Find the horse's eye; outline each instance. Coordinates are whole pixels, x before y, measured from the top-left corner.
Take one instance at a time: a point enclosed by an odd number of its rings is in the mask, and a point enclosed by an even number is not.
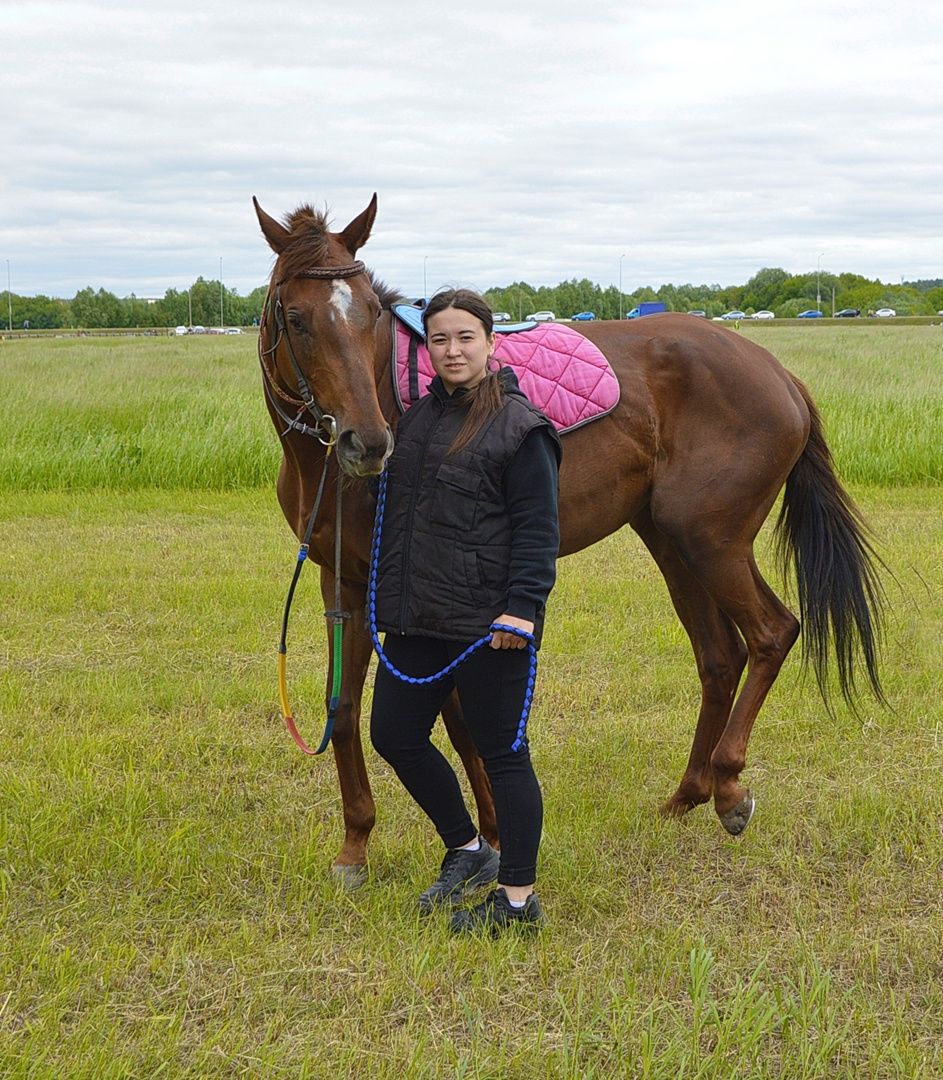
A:
[[[293,329],[303,332],[307,330],[302,316],[296,311],[288,311],[288,320]]]

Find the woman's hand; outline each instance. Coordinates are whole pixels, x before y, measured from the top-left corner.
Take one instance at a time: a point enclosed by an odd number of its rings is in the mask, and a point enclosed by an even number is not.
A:
[[[522,649],[527,647],[528,641],[524,638],[506,631],[494,631],[491,638],[490,647],[494,649]],[[534,633],[534,623],[508,614],[504,614],[492,621],[498,623],[513,626],[530,634]]]

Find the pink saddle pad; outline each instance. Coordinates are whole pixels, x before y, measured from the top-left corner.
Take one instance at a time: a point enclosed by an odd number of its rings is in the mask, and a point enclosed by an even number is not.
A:
[[[556,324],[541,324],[529,330],[497,336],[495,358],[515,372],[521,388],[531,402],[543,411],[561,433],[583,425],[612,411],[620,399],[620,388],[616,377],[604,355],[592,342],[570,327]],[[428,392],[428,386],[435,374],[425,344],[397,319],[395,323],[393,369],[395,391],[402,413]]]

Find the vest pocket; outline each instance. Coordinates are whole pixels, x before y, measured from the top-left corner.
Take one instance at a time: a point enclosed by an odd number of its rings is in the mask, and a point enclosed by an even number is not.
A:
[[[461,530],[470,530],[474,524],[482,478],[478,473],[451,462],[443,462],[436,473],[435,487],[429,510],[430,520],[442,525]]]

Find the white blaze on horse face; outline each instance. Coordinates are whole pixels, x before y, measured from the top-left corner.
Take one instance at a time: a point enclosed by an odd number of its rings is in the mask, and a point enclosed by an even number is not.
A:
[[[348,317],[348,312],[353,299],[351,287],[346,281],[339,279],[334,279],[332,282],[332,291],[330,302],[334,312],[342,319],[346,322]]]

